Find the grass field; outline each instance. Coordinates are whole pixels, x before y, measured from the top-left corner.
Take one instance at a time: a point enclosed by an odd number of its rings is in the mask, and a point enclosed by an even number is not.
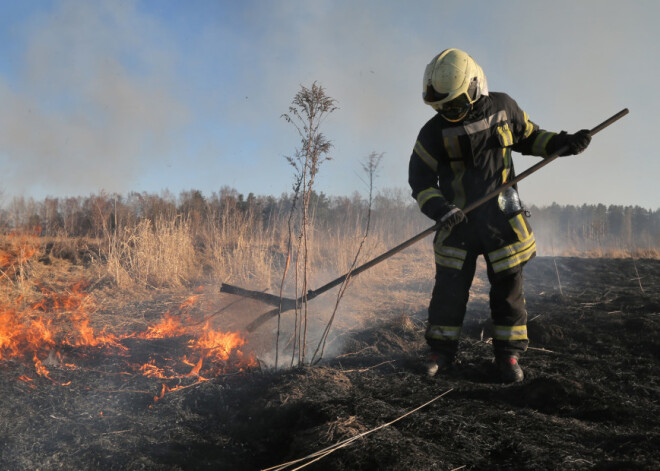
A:
[[[339,305],[318,368],[289,369],[300,362],[300,320],[304,310],[282,314],[278,353],[279,372],[273,371],[278,324],[274,318],[253,332],[245,332],[245,325],[273,306],[219,292],[223,282],[278,295],[287,252],[287,233],[274,225],[258,225],[250,215],[236,213],[229,224],[200,227],[180,217],[140,221],[97,238],[46,237],[32,233],[11,233],[0,237],[0,366],[4,376],[0,463],[11,469],[187,469],[192,462],[195,469],[251,469],[298,456],[376,426],[444,390],[457,387],[466,394],[460,414],[441,419],[471,432],[454,437],[467,443],[487,439],[476,425],[496,420],[496,413],[513,408],[527,418],[549,413],[548,421],[535,422],[542,434],[532,440],[528,469],[584,469],[596,459],[587,447],[573,447],[556,468],[550,467],[552,456],[535,448],[549,432],[554,442],[563,443],[554,430],[557,422],[596,434],[593,423],[602,423],[614,433],[600,435],[608,447],[618,433],[628,437],[628,448],[610,447],[608,458],[639,469],[652,469],[658,458],[647,446],[652,437],[635,428],[638,411],[649,407],[647,391],[657,391],[652,338],[636,354],[649,367],[647,380],[625,376],[628,357],[616,357],[616,371],[594,359],[632,348],[639,324],[652,337],[657,328],[657,249],[594,251],[565,250],[531,263],[529,274],[530,335],[534,335],[529,380],[521,388],[521,402],[510,402],[505,390],[493,385],[489,368],[482,357],[488,348],[488,286],[482,259],[472,288],[463,369],[434,385],[418,377],[410,366],[423,347],[424,314],[432,287],[434,270],[430,237],[353,279]],[[333,463],[334,469],[370,469],[373,464],[435,469],[431,463],[476,464],[466,469],[485,469],[498,459],[499,448],[520,446],[499,441],[488,455],[472,457],[451,450],[445,462],[423,453],[412,444],[431,439],[433,454],[453,445],[422,424],[438,420],[426,415],[422,423],[362,444],[376,454],[369,458],[341,452]],[[310,231],[309,289],[318,287],[347,271],[363,238],[363,221],[356,217],[342,225],[315,227]],[[424,219],[397,222],[375,218],[357,263],[363,263],[426,228]],[[338,303],[336,288],[309,303],[305,343],[308,363]],[[594,316],[592,327],[607,335],[624,325],[624,345],[605,346],[587,335],[582,325],[569,328],[576,318]],[[559,374],[547,357],[559,351],[569,363],[572,373]],[[486,399],[494,406],[473,425],[464,417]],[[295,269],[290,269],[283,295],[296,297]],[[615,405],[620,394],[638,394],[627,412]],[[590,374],[580,364],[586,360],[575,342],[589,343]],[[591,398],[602,400],[612,412],[603,413]],[[264,435],[263,427],[278,431],[279,438]],[[209,421],[213,417],[225,423],[218,428]],[[389,448],[401,448],[395,460]],[[387,383],[390,396],[379,389]],[[245,413],[262,424],[248,422]]]

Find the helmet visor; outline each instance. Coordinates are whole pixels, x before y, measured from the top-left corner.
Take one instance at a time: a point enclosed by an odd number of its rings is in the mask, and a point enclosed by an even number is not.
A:
[[[467,115],[471,108],[472,103],[465,92],[457,97],[450,101],[441,105],[439,110],[442,116],[449,121],[454,122],[462,120]]]

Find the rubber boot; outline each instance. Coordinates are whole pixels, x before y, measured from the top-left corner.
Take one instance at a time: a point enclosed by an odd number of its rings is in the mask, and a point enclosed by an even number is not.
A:
[[[497,358],[496,361],[497,366],[500,376],[501,381],[505,383],[513,383],[522,381],[524,378],[524,373],[518,362],[517,356],[503,356]]]

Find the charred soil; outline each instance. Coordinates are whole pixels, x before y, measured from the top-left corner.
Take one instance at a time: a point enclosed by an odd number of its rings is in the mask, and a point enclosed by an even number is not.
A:
[[[379,312],[380,322],[340,332],[343,352],[317,366],[274,371],[254,368],[188,384],[159,398],[160,383],[149,377],[125,374],[108,355],[85,355],[73,348],[64,355],[81,357],[74,371],[52,365],[49,378],[30,376],[29,365],[18,361],[0,361],[2,405],[0,412],[0,469],[127,469],[168,470],[185,469],[244,470],[263,469],[306,456],[360,434],[364,436],[311,464],[306,469],[359,470],[606,470],[660,470],[660,368],[660,260],[556,258],[536,258],[525,270],[530,348],[521,361],[526,380],[512,385],[499,385],[493,364],[487,289],[472,296],[463,332],[459,360],[448,372],[431,379],[419,373],[417,365],[423,352],[424,311],[393,315]],[[185,349],[186,337],[150,343],[148,356],[167,356],[175,349]],[[133,362],[142,352],[140,339],[125,339],[133,357],[119,361]],[[390,425],[366,434],[444,393],[442,398]],[[430,291],[418,293],[426,299]]]

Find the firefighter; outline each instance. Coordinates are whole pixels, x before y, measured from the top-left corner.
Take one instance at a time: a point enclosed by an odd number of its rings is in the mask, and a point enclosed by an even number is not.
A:
[[[574,134],[549,132],[539,128],[510,96],[504,93],[489,92],[483,69],[465,52],[457,49],[447,49],[434,57],[425,69],[423,81],[423,101],[438,112],[421,128],[409,164],[409,183],[420,210],[439,225],[434,240],[436,271],[435,282],[428,311],[428,324],[425,335],[430,352],[424,364],[426,372],[431,376],[450,367],[455,358],[478,255],[484,255],[490,287],[490,306],[493,325],[493,342],[496,365],[502,381],[508,383],[522,381],[524,374],[517,360],[528,346],[526,322],[527,314],[523,292],[523,265],[535,256],[535,239],[515,185],[477,208],[466,217],[462,210],[467,205],[492,192],[515,176],[511,154],[515,151],[527,155],[547,157],[565,146],[568,150],[560,155],[574,155],[586,150],[591,138],[587,129]]]

